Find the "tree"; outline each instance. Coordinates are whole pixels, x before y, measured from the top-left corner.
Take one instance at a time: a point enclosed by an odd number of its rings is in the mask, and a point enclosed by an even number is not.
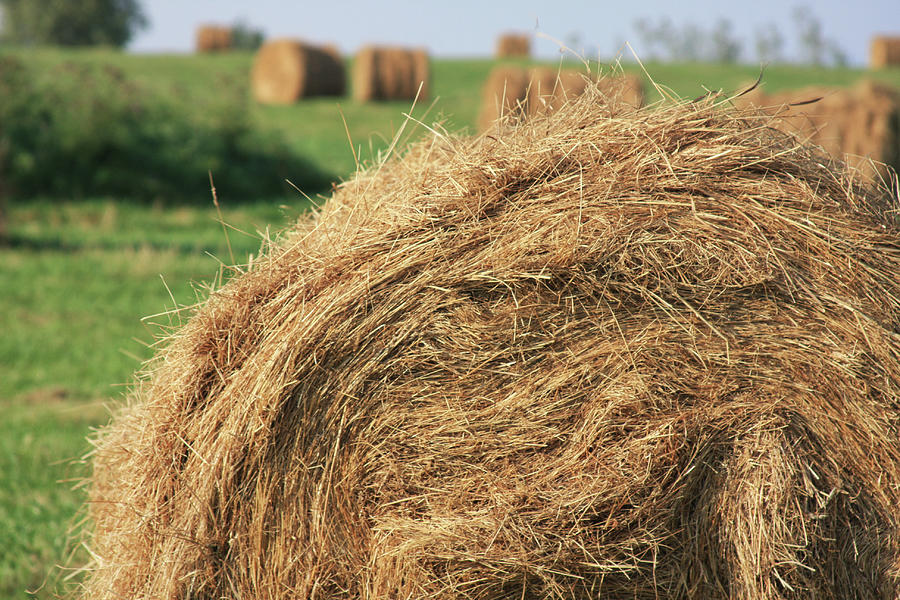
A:
[[[671,51],[674,41],[675,28],[669,18],[660,18],[655,24],[650,18],[642,18],[635,21],[634,26],[641,43],[638,49],[639,54],[644,53],[652,60],[663,60],[668,53],[671,60]]]
[[[792,11],[797,30],[797,36],[800,41],[804,54],[802,58],[804,62],[818,66],[824,65],[828,63],[839,66],[845,66],[847,62],[847,55],[835,40],[825,37],[821,23],[808,6],[799,6]]]
[[[821,24],[808,6],[798,6],[793,11],[793,16],[797,30],[797,37],[801,44],[803,52],[802,60],[806,63],[818,66],[824,64],[824,57],[826,45]]]
[[[779,62],[783,59],[784,38],[778,28],[773,22],[756,29],[754,43],[757,57],[760,62],[765,63]]]
[[[731,22],[726,19],[719,19],[711,33],[710,37],[711,45],[711,53],[710,57],[713,62],[729,64],[737,63],[741,55],[742,45],[733,35]]]
[[[640,49],[646,52],[653,59],[665,59],[685,62],[706,61],[726,63],[734,63],[739,60],[742,49],[741,42],[733,35],[731,22],[721,18],[709,32],[699,26],[689,23],[679,27],[666,17],[662,17],[655,22],[650,19],[639,19],[634,22],[634,27],[642,43]]]
[[[238,20],[233,25],[231,29],[232,35],[232,48],[243,50],[257,50],[262,44],[264,40],[264,33],[259,29],[253,27],[243,20]]]
[[[138,0],[0,0],[2,12],[2,24],[0,28],[0,39],[7,42],[26,45],[51,45],[74,46],[107,45],[122,47],[138,32],[149,24]]]

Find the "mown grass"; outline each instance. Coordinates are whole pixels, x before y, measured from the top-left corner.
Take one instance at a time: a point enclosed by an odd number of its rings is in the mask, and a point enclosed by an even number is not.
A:
[[[224,220],[231,225],[227,241],[208,195],[190,205],[134,203],[128,198],[71,201],[68,197],[9,202],[9,244],[0,248],[0,405],[4,415],[0,428],[0,598],[24,598],[28,588],[44,599],[61,590],[59,565],[72,549],[69,530],[85,497],[71,482],[86,474],[87,465],[76,460],[90,450],[85,436],[108,419],[107,403],[121,401],[132,374],[151,353],[150,345],[159,331],[152,323],[169,324],[165,314],[142,322],[143,317],[195,302],[203,293],[202,283],[220,278],[222,263],[243,262],[260,248],[260,232],[280,230],[309,206],[302,196],[233,204],[227,190],[219,189]],[[401,127],[411,106],[406,101],[365,106],[347,98],[313,100],[287,107],[251,106],[255,127],[283,135],[293,151],[315,163],[322,171],[348,178],[357,166],[347,133],[362,161],[372,160]],[[213,56],[134,56],[105,51],[29,50],[22,59],[45,70],[64,61],[114,64],[132,77],[178,100],[212,106],[223,81],[246,89],[252,55],[239,53]],[[480,102],[480,85],[494,62],[474,59],[433,61],[434,102],[422,102],[411,113],[429,126],[437,122],[450,131],[473,130]],[[734,90],[758,77],[759,69],[751,66],[681,65],[646,64],[655,81],[683,97],[696,97],[708,89]],[[775,66],[765,70],[765,85],[770,90],[811,85],[850,85],[866,73],[862,71]],[[873,74],[900,87],[900,69]],[[85,554],[76,551],[71,565],[80,564]],[[625,64],[626,70],[639,71],[639,65]]]
[[[281,229],[307,207],[306,201],[301,198],[288,207],[267,201],[223,208],[223,218],[228,224],[228,243],[214,208],[148,206],[115,201],[37,202],[11,207],[10,245],[0,250],[0,408],[5,416],[0,424],[0,598],[25,598],[25,590],[38,590],[37,597],[48,598],[62,589],[64,571],[53,567],[65,562],[74,540],[69,531],[84,500],[82,492],[72,488],[76,480],[87,475],[87,466],[76,459],[88,452],[87,433],[108,419],[107,404],[122,400],[133,372],[153,353],[150,346],[163,330],[159,327],[177,323],[180,316],[162,314],[144,321],[140,318],[192,304],[205,295],[204,286],[229,273],[221,265],[245,262],[250,254],[258,252],[267,228]],[[84,553],[76,553],[72,565],[82,562]]]

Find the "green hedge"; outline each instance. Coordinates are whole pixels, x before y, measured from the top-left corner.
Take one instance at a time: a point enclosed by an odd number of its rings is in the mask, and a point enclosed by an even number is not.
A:
[[[264,134],[252,123],[248,103],[243,90],[223,79],[212,92],[199,99],[177,88],[165,95],[134,82],[115,66],[64,62],[38,73],[14,56],[0,56],[0,179],[3,193],[13,198],[51,197],[66,198],[109,196],[133,199],[209,202],[210,197],[208,172],[212,172],[219,193],[232,199],[256,198],[289,193],[286,178],[308,193],[325,189],[334,178],[291,150],[285,141],[272,132]]]

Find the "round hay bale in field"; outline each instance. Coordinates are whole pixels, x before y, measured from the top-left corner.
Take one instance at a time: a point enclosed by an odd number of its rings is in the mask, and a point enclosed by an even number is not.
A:
[[[606,105],[598,88],[589,87],[572,105],[477,138],[455,139],[437,134],[398,158],[345,182],[316,216],[302,220],[257,263],[210,296],[169,340],[124,409],[96,441],[90,509],[96,528],[89,546],[95,564],[85,583],[87,598],[674,598],[896,598],[900,591],[900,236],[896,218],[898,200],[884,189],[861,187],[820,153],[769,127],[766,119],[705,100],[648,111]]]
[[[558,70],[546,67],[537,67],[529,70],[529,85],[526,97],[526,111],[529,116],[548,110],[557,110],[584,92],[588,86],[596,86],[601,92],[605,102],[617,105],[625,104],[638,109],[644,105],[643,83],[640,77],[632,74],[620,74],[615,76],[603,77],[598,80],[590,74],[583,71],[570,69]]]
[[[873,37],[870,43],[870,59],[869,63],[870,67],[876,69],[900,66],[900,36],[877,36]]]
[[[203,53],[225,51],[230,50],[232,46],[232,29],[229,27],[214,25],[202,25],[196,28],[195,37],[195,48],[198,53]]]
[[[528,87],[525,97],[525,113],[530,116],[551,109],[555,99],[564,95],[563,82],[559,75],[562,71],[547,67],[532,67],[527,70]]]
[[[622,73],[614,76],[606,77],[600,79],[597,84],[605,96],[609,99],[608,101],[614,104],[624,104],[636,108],[640,108],[644,106],[646,102],[646,96],[644,82],[640,76],[632,73]]]
[[[817,86],[768,94],[757,88],[737,99],[738,104],[745,106],[751,105],[780,116],[773,124],[782,130],[819,145],[835,158],[846,162],[867,177],[887,176],[885,165],[896,169],[900,168],[900,94],[892,87],[869,80],[862,80],[851,88],[840,88]]]
[[[530,56],[531,52],[531,40],[530,35],[517,33],[507,33],[499,36],[497,40],[495,56],[498,58],[526,58]]]
[[[582,71],[574,70],[560,70],[556,75],[557,81],[552,98],[549,105],[551,110],[557,110],[584,92],[588,85],[593,84],[594,78]]]
[[[528,73],[525,69],[515,66],[497,66],[491,70],[482,88],[482,95],[481,108],[478,119],[479,129],[483,131],[488,129],[503,116],[518,118],[524,115],[525,103],[529,87],[529,78]]]
[[[429,98],[430,65],[427,50],[390,47],[364,46],[360,49],[355,58],[352,77],[353,83],[353,95],[356,100],[362,102],[377,100],[412,100]]]
[[[339,96],[345,94],[346,80],[343,60],[334,46],[317,47],[292,39],[276,39],[263,44],[255,56],[251,74],[251,81],[254,97],[258,102],[266,104],[289,104],[304,98],[319,96]]]
[[[550,110],[556,110],[582,93],[590,85],[602,92],[599,97],[604,103],[619,105],[625,104],[635,108],[643,106],[644,97],[642,80],[637,75],[625,74],[597,79],[584,71],[570,69],[558,70],[547,67],[533,67],[528,69],[516,66],[499,66],[492,69],[483,87],[481,108],[478,120],[479,130],[486,131],[503,115],[518,119]]]

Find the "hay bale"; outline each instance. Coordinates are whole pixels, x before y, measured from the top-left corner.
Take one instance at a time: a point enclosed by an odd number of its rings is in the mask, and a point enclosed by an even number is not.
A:
[[[258,102],[268,104],[287,104],[295,102],[300,99],[318,96],[339,96],[345,93],[346,79],[343,61],[335,46],[316,47],[293,39],[278,39],[264,43],[256,55],[251,72],[251,80],[254,97]]]
[[[607,102],[613,104],[623,104],[630,107],[639,108],[643,107],[646,101],[646,97],[643,80],[639,75],[628,73],[622,73],[616,76],[601,78],[597,84]]]
[[[561,78],[559,78],[557,69],[546,67],[531,67],[527,71],[528,86],[525,97],[525,114],[530,116],[546,110],[550,110],[554,99],[561,95],[563,86]]]
[[[530,57],[531,51],[531,40],[530,35],[518,33],[506,33],[501,35],[497,38],[496,51],[495,56],[498,58],[525,58]]]
[[[862,80],[852,88],[811,87],[769,94],[757,89],[737,99],[738,105],[758,107],[770,114],[777,114],[780,118],[772,122],[775,126],[804,140],[821,146],[836,159],[843,160],[867,177],[886,174],[885,164],[895,169],[900,168],[900,96],[894,88],[869,80]],[[872,165],[870,159],[884,165]]]
[[[526,99],[529,87],[529,80],[528,73],[525,69],[514,66],[497,66],[491,70],[482,88],[482,95],[481,108],[478,119],[479,129],[483,131],[488,129],[499,119],[504,116],[513,119],[519,119],[524,113],[524,103]]]
[[[900,36],[876,36],[871,40],[870,47],[870,67],[876,69],[900,66]]]
[[[428,52],[420,48],[414,49],[393,47],[365,46],[360,49],[355,58],[352,77],[353,81],[353,95],[356,100],[362,102],[377,100],[414,100],[418,96],[419,100],[427,99],[429,94],[430,68]]]
[[[600,91],[590,87],[574,103],[491,135],[468,140],[436,135],[407,154],[342,185],[317,216],[303,220],[260,262],[210,296],[161,352],[128,405],[96,441],[90,510],[97,527],[89,546],[96,563],[85,584],[87,598],[658,598],[896,598],[900,590],[900,247],[896,200],[884,189],[860,187],[820,153],[769,127],[760,117],[736,115],[708,101],[644,111],[606,106]]]
[[[640,108],[644,103],[643,84],[639,76],[628,74],[621,74],[614,77],[605,77],[597,80],[582,71],[569,69],[558,70],[547,67],[534,67],[530,68],[502,65],[491,70],[482,89],[482,101],[478,121],[479,130],[486,131],[502,116],[511,122],[549,110],[556,110],[582,93],[589,84],[602,91],[603,102]]]
[[[603,77],[597,81],[586,73],[576,70],[559,70],[543,67],[529,69],[529,87],[526,100],[526,111],[528,115],[534,115],[549,110],[557,110],[584,92],[589,85],[595,85],[601,93],[605,102],[617,105],[623,104],[636,108],[642,107],[644,102],[643,84],[640,77],[632,74],[623,74],[613,77]]]
[[[232,48],[232,28],[218,25],[202,25],[197,27],[195,34],[195,48],[197,53],[205,53],[227,51]]]

